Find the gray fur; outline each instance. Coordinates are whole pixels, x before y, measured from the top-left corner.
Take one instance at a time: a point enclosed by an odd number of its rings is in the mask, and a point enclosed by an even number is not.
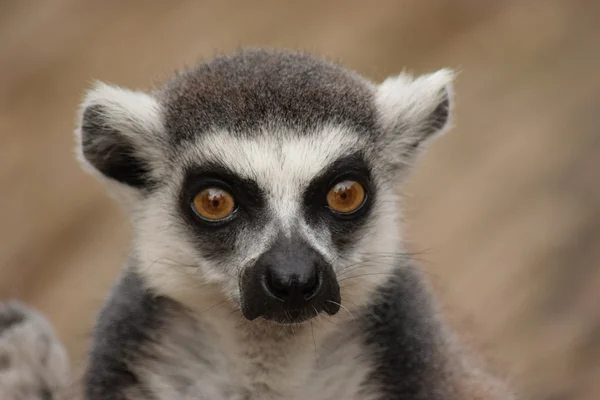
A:
[[[195,139],[198,134],[216,130],[226,130],[231,133],[246,135],[255,133],[259,127],[273,123],[281,126],[292,127],[296,132],[305,133],[327,124],[347,125],[362,134],[374,134],[378,129],[373,101],[373,84],[360,76],[335,64],[307,54],[259,49],[241,51],[232,55],[223,55],[180,74],[167,83],[158,93],[165,108],[165,126],[171,138],[176,142]]]
[[[0,398],[4,400],[48,400],[61,391],[67,386],[69,378],[69,362],[64,348],[58,339],[52,327],[45,318],[36,311],[16,301],[0,302]]]

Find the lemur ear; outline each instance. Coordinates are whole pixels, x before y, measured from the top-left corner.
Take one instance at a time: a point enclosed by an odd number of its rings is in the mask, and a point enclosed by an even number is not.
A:
[[[400,164],[410,164],[414,156],[433,138],[443,133],[448,129],[453,98],[452,82],[455,74],[451,69],[443,69],[433,73],[420,76],[415,78],[405,73],[387,79],[377,87],[376,100],[386,133],[384,141],[385,150],[393,163]]]
[[[83,164],[111,182],[116,182],[130,188],[144,189],[152,185],[153,181],[152,171],[154,171],[153,164],[158,161],[157,143],[163,130],[159,103],[155,98],[146,93],[128,90],[102,83],[97,83],[87,93],[80,109],[80,119],[77,131],[79,157]]]

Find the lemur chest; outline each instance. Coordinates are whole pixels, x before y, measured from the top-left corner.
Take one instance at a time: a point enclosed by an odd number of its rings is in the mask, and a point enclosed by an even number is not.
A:
[[[225,334],[209,329],[192,336],[188,333],[165,336],[163,341],[153,346],[154,359],[144,365],[144,380],[160,400],[175,399],[248,400],[297,400],[309,398],[316,400],[335,400],[339,399],[358,400],[370,399],[364,392],[363,384],[370,371],[363,349],[355,335],[335,332],[313,339],[314,328],[303,332],[262,337],[251,334],[244,336]]]

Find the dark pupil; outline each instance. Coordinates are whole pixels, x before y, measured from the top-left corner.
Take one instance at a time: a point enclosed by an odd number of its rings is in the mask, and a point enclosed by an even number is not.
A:
[[[215,199],[215,200],[212,201],[212,205],[214,208],[218,208],[220,204],[220,201]]]
[[[346,199],[348,196],[347,192],[343,192],[340,196],[342,200],[346,200]]]

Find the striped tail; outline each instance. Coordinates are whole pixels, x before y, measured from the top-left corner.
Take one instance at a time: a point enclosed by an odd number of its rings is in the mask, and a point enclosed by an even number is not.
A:
[[[69,383],[70,370],[68,357],[64,347],[57,337],[52,327],[45,317],[35,310],[16,301],[0,302],[0,400],[56,400],[59,392]]]

